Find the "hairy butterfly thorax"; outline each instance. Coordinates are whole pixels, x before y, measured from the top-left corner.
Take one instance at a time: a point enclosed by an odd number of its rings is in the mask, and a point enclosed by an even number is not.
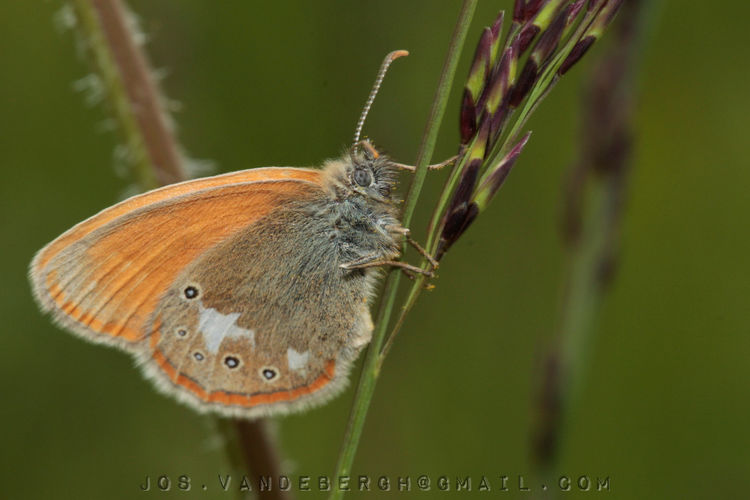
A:
[[[389,159],[385,156],[377,154],[369,144],[367,149],[360,151],[353,150],[340,159],[331,161],[324,165],[324,185],[333,203],[328,204],[332,226],[336,231],[336,242],[340,248],[343,264],[368,258],[391,259],[398,256],[403,233],[399,232],[398,209],[392,195],[396,185],[396,172]]]

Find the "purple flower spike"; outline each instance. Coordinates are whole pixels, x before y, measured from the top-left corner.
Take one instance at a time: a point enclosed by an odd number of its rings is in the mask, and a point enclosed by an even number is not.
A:
[[[517,40],[519,54],[523,54],[529,47],[531,43],[536,36],[540,31],[540,27],[534,24],[526,24],[522,29],[518,37],[518,42]]]
[[[581,59],[594,43],[596,40],[596,36],[587,36],[578,42],[567,57],[563,62],[558,71],[559,76],[564,75],[573,65]]]
[[[624,0],[514,0],[512,22],[503,40],[503,12],[498,16],[490,28],[486,28],[480,39],[465,88],[460,111],[461,139],[458,164],[446,185],[447,206],[443,207],[436,253],[438,259],[455,243],[496,195],[508,176],[529,139],[530,131],[511,147],[510,141],[516,140],[529,115],[563,75],[580,60],[602,34]],[[512,125],[511,132],[504,131]]]
[[[534,17],[540,9],[546,5],[550,0],[528,0],[524,10],[525,20],[528,20]]]
[[[530,138],[531,132],[527,132],[524,136],[511,150],[493,171],[485,182],[488,190],[488,201],[492,199],[504,182],[510,172],[523,149]],[[478,189],[481,193],[482,188]]]
[[[538,76],[538,67],[536,62],[531,58],[529,58],[526,63],[511,93],[509,104],[513,107],[517,107],[521,103],[535,83]]]
[[[504,21],[504,11],[500,11],[496,19],[491,28],[493,39],[496,40],[498,39],[501,32]]]
[[[463,96],[463,99],[460,111],[460,130],[461,144],[467,144],[469,141],[476,131],[476,110],[474,100],[469,90],[465,88]]]
[[[571,6],[567,5],[557,14],[549,26],[544,32],[535,47],[532,53],[532,57],[540,64],[553,52],[561,38],[564,29],[568,23],[568,16]]]
[[[477,108],[481,94],[486,86],[490,69],[491,51],[494,37],[491,29],[485,27],[476,50],[474,58],[465,87],[460,114],[460,122],[461,144],[467,144],[477,129],[477,122],[480,110]]]
[[[474,203],[470,203],[451,213],[450,213],[445,223],[443,231],[440,238],[435,258],[439,261],[445,253],[450,247],[468,228],[475,219],[479,213],[479,207]]]

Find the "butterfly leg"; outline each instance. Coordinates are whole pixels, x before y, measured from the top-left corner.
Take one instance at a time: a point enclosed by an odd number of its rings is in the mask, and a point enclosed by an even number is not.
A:
[[[366,140],[362,140],[354,143],[351,150],[351,154],[356,151],[357,148],[362,147],[367,155],[371,158],[378,158],[380,155],[370,143]],[[438,170],[444,167],[455,163],[458,158],[458,154],[440,163],[427,166],[428,170]],[[416,167],[411,165],[390,161],[389,164],[396,168],[413,172],[416,171]]]
[[[386,266],[399,268],[410,278],[414,277],[412,273],[422,274],[432,278],[435,274],[430,270],[421,268],[404,262],[391,260],[380,259],[378,255],[370,255],[347,263],[341,264],[340,267],[347,270],[361,269]]]
[[[407,228],[399,226],[388,226],[387,228],[392,231],[397,233],[403,235],[407,242],[409,244],[423,256],[431,265],[433,269],[437,269],[439,266],[439,262],[423,248],[420,244],[410,237],[410,230]]]
[[[418,251],[431,265],[433,269],[437,269],[439,266],[439,262],[431,255],[418,243],[414,240],[407,234],[405,237],[408,243]]]
[[[456,155],[440,163],[436,164],[429,165],[427,168],[430,170],[437,170],[441,169],[446,166],[453,164],[457,160],[458,156]],[[395,162],[390,162],[390,164],[397,168],[413,172],[417,169],[415,166],[403,164]]]

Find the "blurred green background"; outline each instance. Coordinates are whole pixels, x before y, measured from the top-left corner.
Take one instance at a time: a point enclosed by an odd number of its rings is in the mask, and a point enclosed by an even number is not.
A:
[[[646,498],[738,498],[750,491],[750,308],[749,163],[747,159],[750,66],[746,65],[748,2],[730,0],[719,11],[705,3],[663,2],[642,54],[635,162],[623,234],[622,262],[611,294],[605,301],[582,392],[565,438],[560,474],[610,478],[610,492],[569,493],[567,497]],[[108,113],[72,87],[90,71],[77,54],[73,36],[54,27],[60,2],[0,2],[0,117],[0,227],[2,231],[0,314],[2,320],[0,494],[3,498],[133,498],[145,476],[190,474],[194,491],[150,495],[232,499],[218,490],[217,475],[231,472],[211,421],[155,393],[123,353],[82,342],[52,325],[35,307],[25,276],[34,252],[69,227],[121,198],[131,181],[115,174],[113,155],[118,136],[107,129]],[[602,47],[598,46],[554,91],[529,124],[535,134],[495,202],[445,258],[434,292],[423,295],[387,361],[370,412],[353,472],[377,476],[471,476],[475,482],[484,474],[497,486],[501,475],[510,476],[508,498],[530,495],[517,491],[516,476],[523,475],[532,489],[527,447],[541,347],[555,326],[563,261],[558,230],[563,173],[575,156],[583,78]],[[399,161],[413,162],[460,3],[423,0],[363,2],[152,2],[140,0],[130,3],[141,19],[154,67],[165,69],[164,92],[182,105],[175,115],[181,141],[193,157],[214,161],[218,172],[268,165],[315,165],[346,147],[382,56],[392,49],[409,49],[412,56],[394,63],[366,127],[367,135]],[[278,420],[278,434],[293,475],[332,473],[352,399],[352,389],[323,408]],[[510,0],[481,1],[458,74],[462,80],[480,31]],[[455,89],[435,159],[455,154],[459,89]],[[431,175],[422,207],[429,207],[444,176]],[[427,209],[420,211],[413,227],[418,238],[426,223]]]

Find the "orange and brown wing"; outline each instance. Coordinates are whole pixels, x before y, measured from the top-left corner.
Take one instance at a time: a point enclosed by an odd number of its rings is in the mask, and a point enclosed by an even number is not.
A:
[[[128,199],[80,223],[43,248],[31,263],[30,275],[36,297],[44,309],[50,311],[59,323],[92,341],[113,343],[130,349],[147,334],[147,323],[161,296],[181,271],[202,253],[258,220],[275,208],[291,201],[313,195],[320,190],[320,171],[289,168],[265,168],[244,171],[172,185]]]
[[[210,410],[226,415],[252,417],[290,412],[322,403],[342,389],[352,363],[360,349],[369,341],[372,325],[367,305],[368,277],[361,273],[348,274],[340,269],[338,243],[330,239],[335,230],[326,214],[327,198],[321,197],[308,203],[282,207],[205,252],[188,265],[161,297],[149,324],[148,350],[140,357],[143,367],[159,389],[202,411]]]

